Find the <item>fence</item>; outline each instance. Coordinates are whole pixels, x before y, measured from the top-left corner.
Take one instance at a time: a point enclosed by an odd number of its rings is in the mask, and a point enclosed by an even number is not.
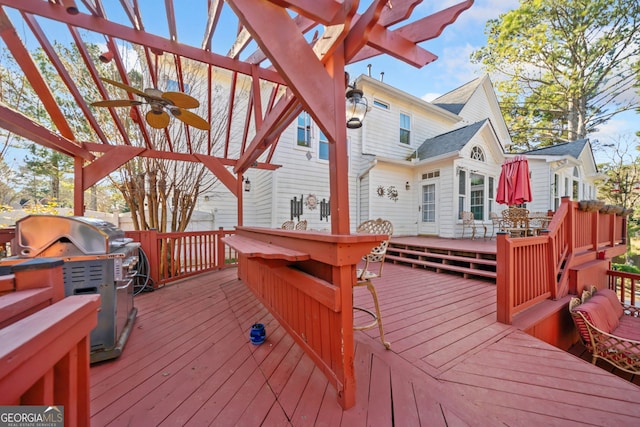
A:
[[[141,243],[142,249],[148,260],[149,275],[156,287],[161,285],[202,273],[237,265],[237,255],[233,249],[225,246],[221,239],[226,236],[232,235],[236,231],[219,229],[220,230],[189,232],[175,232],[161,233],[154,230],[142,231],[126,231],[127,236]]]

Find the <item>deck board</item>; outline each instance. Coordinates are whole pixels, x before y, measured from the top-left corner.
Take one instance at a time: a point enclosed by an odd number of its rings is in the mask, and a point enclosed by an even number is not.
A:
[[[469,279],[390,264],[375,283],[380,299],[386,338],[391,342],[391,350],[385,350],[380,342],[377,328],[355,332],[356,406],[344,412],[337,403],[337,391],[290,336],[238,278],[235,268],[207,274],[136,297],[139,315],[121,358],[91,367],[91,413],[93,426],[147,425],[332,426],[404,426],[585,425],[626,425],[640,417],[640,387],[580,359],[585,351],[564,352],[495,320],[495,285],[482,280]],[[249,329],[254,322],[264,322],[268,339],[258,347],[249,342]],[[358,289],[354,300],[357,305],[374,307],[367,289]],[[316,323],[318,314],[312,303],[298,321]],[[306,339],[323,340],[322,334],[314,334]]]

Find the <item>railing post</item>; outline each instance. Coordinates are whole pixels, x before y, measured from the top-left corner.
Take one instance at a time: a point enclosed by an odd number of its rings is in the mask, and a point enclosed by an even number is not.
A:
[[[599,245],[598,243],[599,239],[599,215],[600,215],[599,211],[592,212],[592,249],[597,252]]]
[[[499,231],[496,235],[497,263],[496,269],[497,275],[496,282],[497,302],[496,313],[497,321],[506,324],[512,324],[513,300],[513,269],[510,244],[507,240],[508,233]]]
[[[546,278],[548,286],[547,286],[550,291],[552,300],[556,300],[558,294],[557,265],[556,258],[557,260],[556,246],[554,241],[549,235],[550,231],[547,229],[541,231],[541,236],[545,236],[547,239],[547,262],[549,267],[548,270],[548,277]]]
[[[149,275],[152,280],[152,283],[157,287],[160,283],[160,276],[159,272],[160,266],[158,250],[158,231],[152,228],[151,230],[139,231],[138,234],[141,247],[147,257],[149,264]]]
[[[562,196],[562,203],[567,203],[567,225],[565,228],[565,240],[568,245],[568,253],[573,254],[575,251],[575,235],[574,231],[575,223],[575,211],[577,207],[577,203],[573,204],[568,196]],[[596,239],[596,245],[597,243],[597,237]]]
[[[225,267],[226,255],[226,247],[225,243],[221,240],[225,235],[223,227],[219,227],[219,230],[217,234],[215,239],[216,243],[215,248],[217,258],[216,259],[217,269],[221,269]]]

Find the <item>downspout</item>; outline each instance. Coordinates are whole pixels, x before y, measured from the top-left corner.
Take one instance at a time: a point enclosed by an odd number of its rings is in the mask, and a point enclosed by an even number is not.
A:
[[[364,176],[368,175],[371,170],[377,165],[377,158],[374,158],[371,162],[370,160],[368,167],[361,172],[357,176],[356,199],[356,214],[359,219],[361,216],[361,182]],[[358,219],[357,224],[361,221]]]

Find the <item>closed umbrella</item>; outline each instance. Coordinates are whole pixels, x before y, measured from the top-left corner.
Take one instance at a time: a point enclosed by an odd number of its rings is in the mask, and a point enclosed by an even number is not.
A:
[[[528,161],[525,156],[515,156],[514,158],[506,160],[502,166],[501,174],[498,181],[496,200],[497,203],[509,205],[509,206],[521,204],[532,200],[529,174]]]

